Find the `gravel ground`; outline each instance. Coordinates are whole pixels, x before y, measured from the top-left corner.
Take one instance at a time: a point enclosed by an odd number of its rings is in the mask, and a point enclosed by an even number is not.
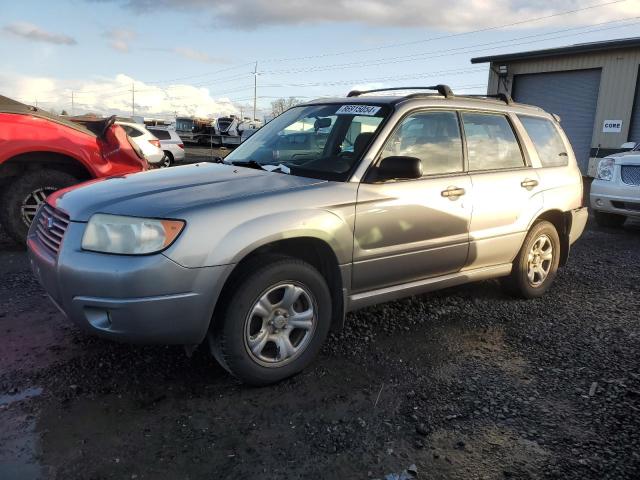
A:
[[[632,479],[640,473],[640,223],[615,231],[591,226],[572,251],[569,265],[561,270],[555,286],[545,298],[525,302],[506,297],[492,280],[369,308],[348,316],[345,332],[330,338],[319,359],[301,375],[269,388],[245,388],[229,377],[202,349],[188,359],[180,348],[121,345],[85,336],[69,325],[50,303],[30,273],[25,253],[0,236],[0,478],[113,479],[196,479],[227,478],[296,479],[381,478],[415,464],[420,479],[491,479],[514,478],[588,479]]]

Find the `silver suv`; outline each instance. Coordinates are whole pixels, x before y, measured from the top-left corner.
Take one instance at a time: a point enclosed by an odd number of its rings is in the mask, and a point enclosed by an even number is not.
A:
[[[538,108],[513,103],[509,97],[481,98],[454,95],[446,85],[424,88],[438,92],[388,96],[352,91],[347,98],[321,99],[291,108],[258,131],[219,164],[205,163],[112,178],[55,193],[40,210],[27,238],[34,271],[57,306],[79,327],[103,337],[125,341],[182,344],[191,349],[206,340],[217,360],[230,372],[248,384],[269,384],[299,372],[315,358],[330,329],[340,329],[347,312],[369,305],[473,281],[499,277],[507,291],[524,298],[539,297],[551,286],[558,268],[567,261],[570,245],[582,234],[588,214],[582,206],[582,182],[572,149],[556,118]]]

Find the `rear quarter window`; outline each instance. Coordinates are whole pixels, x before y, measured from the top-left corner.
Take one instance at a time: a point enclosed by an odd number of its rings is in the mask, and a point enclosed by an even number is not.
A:
[[[568,163],[568,156],[566,147],[555,125],[549,120],[544,118],[527,116],[518,116],[526,131],[533,143],[541,163],[543,167],[566,166]]]
[[[157,139],[162,140],[170,140],[171,136],[169,132],[165,130],[155,129],[148,129]]]

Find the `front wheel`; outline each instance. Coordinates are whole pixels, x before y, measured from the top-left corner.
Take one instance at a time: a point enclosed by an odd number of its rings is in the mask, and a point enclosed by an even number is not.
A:
[[[513,295],[528,299],[540,297],[548,290],[556,277],[560,256],[560,240],[556,228],[549,221],[540,221],[533,226],[528,233],[519,254],[514,261],[511,274],[501,280],[503,287]]]
[[[215,357],[228,371],[245,383],[258,386],[274,383],[300,372],[316,357],[329,331],[332,306],[329,289],[323,276],[310,264],[294,258],[278,256],[256,259],[245,266],[228,289],[211,334],[210,343]]]
[[[0,198],[0,219],[7,233],[19,243],[25,245],[28,230],[39,206],[44,202],[47,196],[59,189],[78,183],[76,178],[64,172],[50,169],[29,170],[20,176],[12,179]]]

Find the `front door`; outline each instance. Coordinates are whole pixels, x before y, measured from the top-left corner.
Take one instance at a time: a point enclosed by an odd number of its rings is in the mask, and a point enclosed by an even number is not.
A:
[[[421,158],[424,176],[420,179],[392,181],[381,183],[362,183],[359,188],[356,209],[353,275],[352,282],[354,291],[366,291],[459,271],[466,262],[468,249],[468,230],[471,212],[472,185],[469,177],[464,171],[463,150],[458,118],[455,112],[439,110],[427,110],[409,114],[390,137],[383,149],[380,159],[390,156],[408,156]]]

